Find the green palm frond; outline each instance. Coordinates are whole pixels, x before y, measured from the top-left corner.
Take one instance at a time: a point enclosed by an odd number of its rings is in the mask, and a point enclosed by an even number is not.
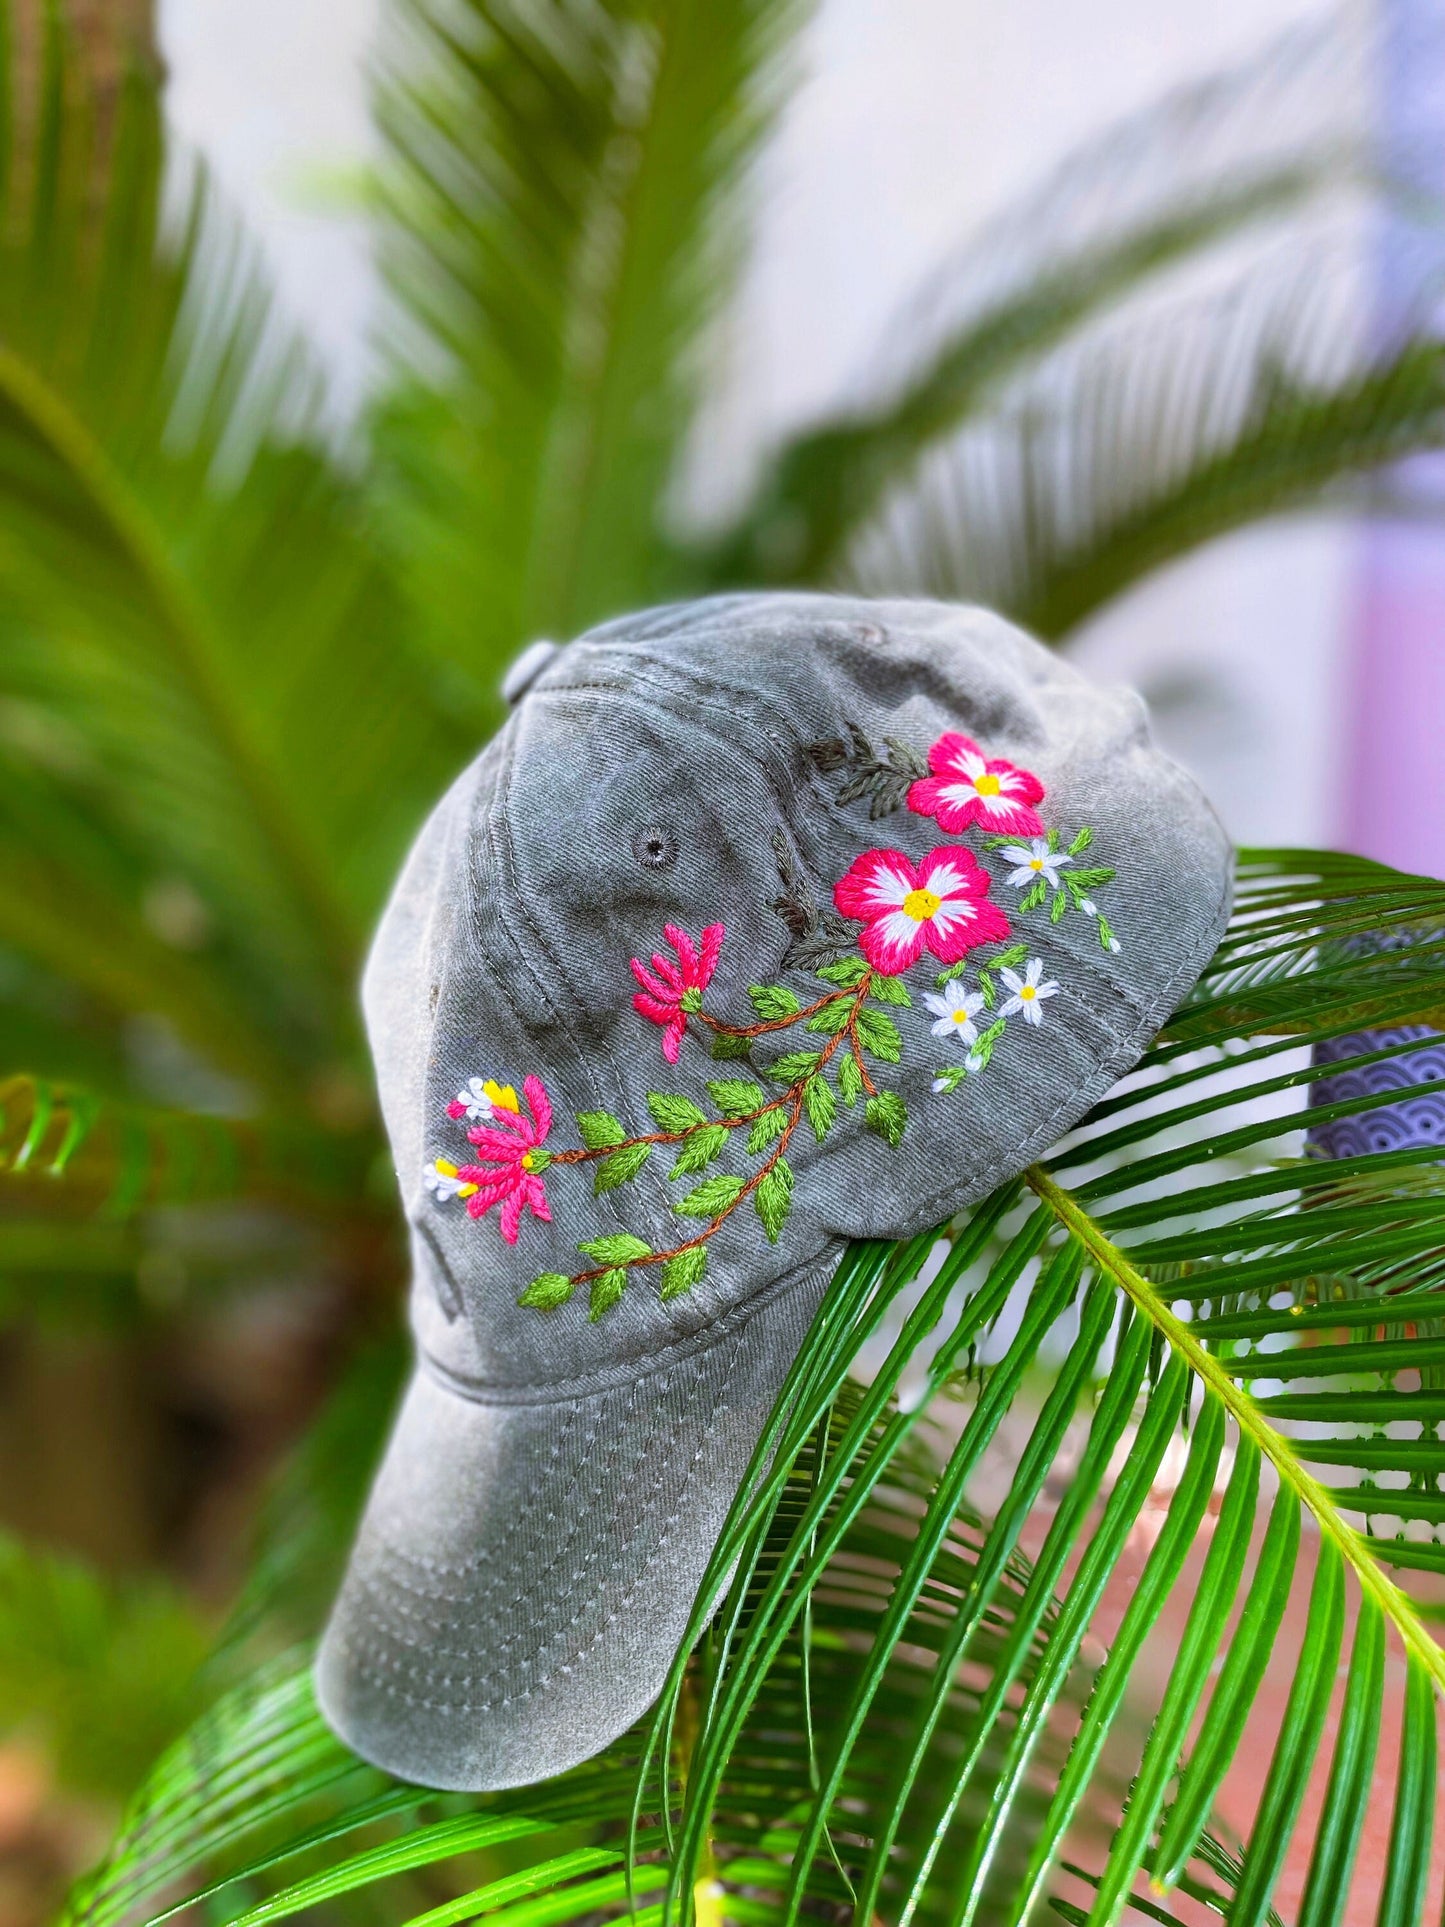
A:
[[[1059,637],[1149,572],[1221,534],[1274,514],[1342,497],[1341,487],[1400,457],[1437,447],[1445,433],[1445,364],[1438,340],[1411,334],[1364,352],[1332,252],[1290,247],[1221,290],[1172,302],[1160,312],[1116,322],[1099,339],[1070,345],[922,465],[859,534],[841,572],[857,588],[966,598],[1001,608],[1041,634]]]
[[[226,1117],[109,1101],[84,1088],[21,1075],[0,1080],[0,1225],[7,1210],[56,1211],[68,1218],[93,1215],[113,1224],[145,1208],[239,1199],[278,1202],[304,1201],[318,1209],[326,1200],[337,1211],[351,1204],[366,1180],[366,1148],[306,1125],[278,1119]]]
[[[780,65],[807,7],[756,0],[611,0],[532,7],[514,0],[414,1],[404,8],[377,112],[385,149],[380,259],[394,298],[393,384],[376,431],[385,473],[383,528],[390,530],[443,655],[485,692],[508,654],[537,634],[564,635],[658,594],[665,551],[660,526],[664,498],[688,422],[701,330],[728,289],[736,247],[737,185],[775,106]]]
[[[775,1411],[696,1601],[692,1657],[680,1657],[654,1718],[595,1763],[546,1786],[487,1798],[428,1796],[366,1772],[322,1731],[300,1666],[242,1687],[155,1770],[106,1864],[76,1899],[71,1917],[104,1927],[214,1879],[248,1896],[242,1918],[259,1923],[415,1867],[453,1862],[437,1919],[570,1920],[624,1895],[627,1811],[644,1919],[713,1919],[719,1881],[728,1917],[782,1927],[827,1904],[900,1924],[1020,1919],[1046,1901],[1089,1923],[1175,1917],[1140,1881],[1202,1897],[1237,1923],[1263,1923],[1336,1709],[1324,1816],[1313,1837],[1305,1916],[1313,1927],[1351,1919],[1349,1874],[1371,1803],[1389,1799],[1392,1831],[1381,1919],[1420,1922],[1445,1656],[1409,1587],[1445,1567],[1443,1154],[1430,1145],[1332,1161],[1309,1155],[1300,1128],[1391,1101],[1393,1091],[1299,1110],[1313,1075],[1300,1046],[1355,1032],[1365,1010],[1419,1024],[1445,995],[1445,886],[1353,859],[1286,852],[1244,857],[1231,929],[1194,993],[1140,1065],[1050,1157],[953,1225],[901,1247],[856,1246],[845,1259]],[[1264,1791],[1242,1854],[1230,1855],[1209,1834],[1215,1797],[1241,1747],[1268,1751]],[[1146,1512],[1151,1549],[1102,1659],[1085,1657]],[[967,1503],[1005,1416],[1018,1417],[998,1502],[979,1520]],[[1258,1696],[1270,1655],[1292,1667],[1283,1729],[1269,1734]],[[1153,1697],[1140,1659],[1181,1596],[1188,1609]],[[1375,1790],[1381,1716],[1400,1693],[1399,1769]],[[459,1854],[534,1834],[480,1884]],[[847,1378],[859,1345],[887,1332],[887,1359],[866,1389]],[[1353,1066],[1429,1046],[1427,1038],[1360,1052]],[[1202,1568],[1192,1577],[1187,1557],[1217,1507]],[[907,1367],[924,1373],[923,1396],[896,1397]],[[1400,1689],[1382,1664],[1391,1648],[1405,1656]],[[1408,940],[1384,951],[1361,937],[1381,930]]]
[[[47,35],[30,164],[11,181],[12,213],[0,237],[0,711],[0,940],[120,1013],[161,1010],[198,1050],[290,1088],[356,1047],[351,987],[362,935],[419,812],[468,745],[440,713],[408,655],[402,605],[375,561],[359,490],[324,449],[317,379],[275,321],[254,259],[194,171],[177,217],[162,214],[166,157],[153,78],[133,71],[116,111],[111,162],[99,182],[90,163],[92,115],[59,28]],[[194,941],[179,943],[146,919],[147,892],[183,884],[198,905]]]
[[[852,547],[896,491],[909,489],[924,458],[977,419],[992,420],[1009,388],[1169,271],[1207,261],[1222,243],[1254,242],[1284,225],[1308,229],[1364,171],[1363,159],[1339,133],[1339,97],[1348,90],[1352,49],[1340,18],[1299,26],[1247,62],[1177,90],[1080,146],[906,300],[880,337],[881,347],[852,404],[778,449],[737,521],[701,551],[697,563],[715,585],[836,581]]]

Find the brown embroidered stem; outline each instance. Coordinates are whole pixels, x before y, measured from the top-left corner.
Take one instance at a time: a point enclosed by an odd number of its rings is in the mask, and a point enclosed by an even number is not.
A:
[[[802,1115],[804,1079],[798,1081],[777,1103],[791,1103],[791,1115],[771,1155],[728,1205],[721,1210],[698,1234],[678,1246],[629,1261],[627,1269],[640,1269],[666,1262],[709,1242],[721,1226],[752,1194],[781,1160]],[[573,1287],[590,1283],[614,1267],[601,1265],[572,1276]],[[766,1108],[779,1108],[777,1104]]]
[[[822,1050],[816,1069],[794,1080],[778,1098],[739,1119],[714,1121],[730,1125],[750,1122],[758,1116],[787,1104],[790,1109],[789,1119],[768,1159],[730,1202],[698,1234],[675,1247],[629,1261],[627,1269],[640,1269],[666,1262],[709,1242],[723,1223],[746,1201],[779,1163],[801,1119],[805,1103],[805,1090],[810,1078],[821,1073],[849,1035],[852,1025],[838,1031]],[[574,1275],[570,1281],[574,1287],[590,1283],[614,1267],[601,1265]],[[678,1140],[705,1126],[694,1126],[687,1132],[628,1141],[632,1143]],[[577,1161],[576,1153],[559,1155],[554,1162]],[[858,1002],[866,992],[866,979],[858,988]],[[613,1146],[607,1150],[614,1151],[625,1147]]]
[[[870,1096],[876,1095],[877,1088],[870,1076],[864,1060],[860,1043],[857,1033],[857,1007],[855,1007],[845,1032],[865,1093]]]
[[[819,1056],[818,1071],[828,1063],[845,1037],[849,1041],[866,1093],[876,1095],[876,1088],[865,1066],[856,1032],[857,1016],[867,996],[874,972],[870,970],[851,988],[836,990],[784,1018],[746,1027],[730,1026],[702,1011],[692,1013],[718,1033],[738,1037],[751,1037],[790,1028],[833,1004],[848,999],[854,1005],[847,1024],[837,1032]],[[680,1144],[701,1130],[720,1126],[729,1130],[753,1123],[757,1118],[788,1103],[807,1081],[805,1076],[774,1099],[740,1116],[709,1118],[678,1131],[643,1134],[596,1147],[578,1148],[552,1153],[548,1162],[553,1165],[566,1165],[599,1160],[631,1147]]]
[[[748,1026],[733,1026],[701,1010],[692,1013],[715,1033],[736,1038],[751,1038],[787,1029],[809,1018],[828,1006],[850,997],[860,998],[865,994],[872,975],[869,970],[856,987],[839,989],[826,994],[811,1004],[780,1018],[764,1021]]]
[[[619,1151],[640,1145],[674,1144],[682,1142],[700,1130],[720,1126],[729,1130],[750,1123],[766,1112],[778,1108],[787,1098],[785,1094],[741,1116],[726,1118],[707,1118],[680,1131],[651,1133],[621,1140],[616,1143],[588,1148],[578,1148],[551,1154],[550,1163],[554,1165],[572,1164],[606,1158]]]

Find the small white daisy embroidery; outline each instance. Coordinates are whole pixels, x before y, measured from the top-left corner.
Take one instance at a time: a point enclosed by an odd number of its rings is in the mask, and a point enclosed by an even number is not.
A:
[[[1000,1016],[1007,1017],[1016,1013],[1022,1015],[1026,1022],[1036,1026],[1043,1022],[1042,1002],[1058,993],[1059,986],[1056,981],[1042,981],[1043,960],[1037,957],[1029,960],[1023,978],[1011,969],[1005,968],[999,974],[1002,982],[1012,994],[1000,1008]]]
[[[966,992],[961,982],[954,978],[945,985],[941,994],[926,993],[923,1001],[936,1018],[930,1029],[935,1037],[955,1037],[963,1046],[971,1045],[976,1041],[977,1031],[974,1019],[984,1007],[985,999],[979,992]]]
[[[1033,885],[1042,878],[1050,888],[1057,888],[1059,884],[1059,869],[1073,862],[1071,854],[1050,849],[1046,838],[1034,838],[1028,845],[1012,844],[1000,846],[996,855],[1015,866],[1006,878],[1008,883],[1018,889]]]

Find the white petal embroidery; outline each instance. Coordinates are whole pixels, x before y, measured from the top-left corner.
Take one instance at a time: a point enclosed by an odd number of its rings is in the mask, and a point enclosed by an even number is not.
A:
[[[959,980],[953,978],[944,986],[943,994],[925,993],[924,1002],[937,1019],[931,1027],[932,1035],[940,1037],[955,1037],[962,1045],[971,1045],[976,1041],[977,1031],[973,1019],[984,1006],[984,997],[979,993],[966,991]]]
[[[999,847],[996,854],[1013,866],[1006,881],[1013,887],[1024,888],[1043,880],[1051,889],[1059,886],[1059,870],[1073,861],[1071,854],[1050,850],[1047,838],[1034,838],[1028,845],[1014,844]]]
[[[1020,1013],[1026,1022],[1037,1027],[1043,1022],[1042,1002],[1058,993],[1059,985],[1055,980],[1042,981],[1043,959],[1035,957],[1028,961],[1024,977],[1020,978],[1013,970],[1005,968],[999,974],[1012,995],[1000,1008],[1000,1016],[1005,1018]]]
[[[443,1161],[431,1161],[425,1166],[423,1175],[426,1187],[441,1201],[475,1190],[476,1186],[465,1183],[456,1173],[456,1168]]]

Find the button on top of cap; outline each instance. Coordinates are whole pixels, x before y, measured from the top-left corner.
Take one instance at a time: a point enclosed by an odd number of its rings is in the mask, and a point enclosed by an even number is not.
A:
[[[501,687],[503,696],[509,706],[515,707],[559,652],[559,645],[549,640],[538,640],[527,647],[508,669],[503,679]]]

